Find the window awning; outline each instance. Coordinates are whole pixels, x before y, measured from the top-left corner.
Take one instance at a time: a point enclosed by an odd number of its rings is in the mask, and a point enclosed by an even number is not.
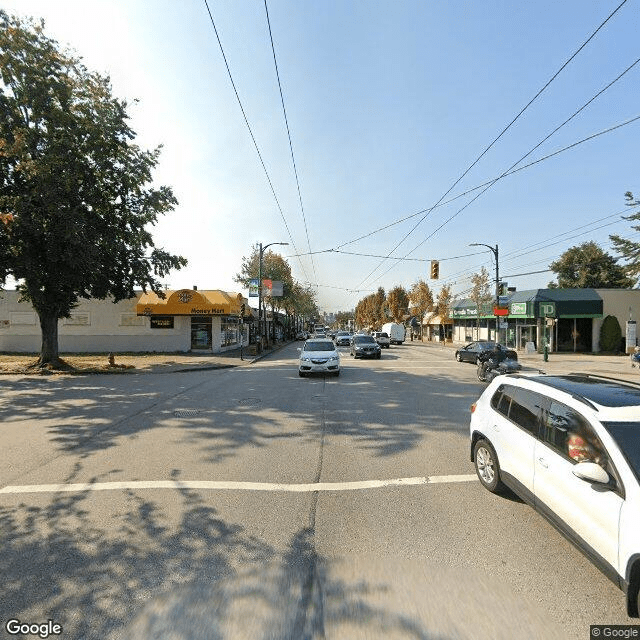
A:
[[[251,312],[245,298],[240,293],[230,293],[218,290],[201,291],[186,289],[175,291],[166,291],[164,300],[153,292],[143,293],[136,306],[136,313],[140,316],[187,316],[240,315],[241,307],[245,303],[245,317],[251,316]]]

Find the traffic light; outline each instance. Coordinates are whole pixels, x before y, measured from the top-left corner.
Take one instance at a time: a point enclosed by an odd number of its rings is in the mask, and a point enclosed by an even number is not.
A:
[[[431,260],[431,269],[430,273],[431,279],[437,280],[439,277],[439,261],[435,260]]]

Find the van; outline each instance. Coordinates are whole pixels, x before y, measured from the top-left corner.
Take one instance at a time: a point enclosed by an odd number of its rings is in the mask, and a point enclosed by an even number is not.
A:
[[[382,326],[381,331],[387,333],[389,337],[390,344],[402,344],[405,340],[405,333],[406,333],[404,325],[399,323],[395,323],[387,323]]]

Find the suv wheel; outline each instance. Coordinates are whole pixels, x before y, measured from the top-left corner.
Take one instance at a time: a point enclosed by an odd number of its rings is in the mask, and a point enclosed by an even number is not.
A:
[[[494,449],[490,443],[484,439],[479,439],[474,446],[474,456],[473,456],[476,472],[481,483],[486,489],[493,493],[498,493],[504,489],[504,485],[500,479],[500,473],[498,459]]]

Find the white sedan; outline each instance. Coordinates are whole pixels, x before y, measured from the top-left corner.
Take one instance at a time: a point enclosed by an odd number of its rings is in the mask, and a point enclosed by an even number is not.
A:
[[[324,338],[313,338],[306,341],[303,347],[298,349],[300,353],[298,371],[301,378],[310,373],[331,373],[337,377],[340,373],[340,356],[332,340]]]

